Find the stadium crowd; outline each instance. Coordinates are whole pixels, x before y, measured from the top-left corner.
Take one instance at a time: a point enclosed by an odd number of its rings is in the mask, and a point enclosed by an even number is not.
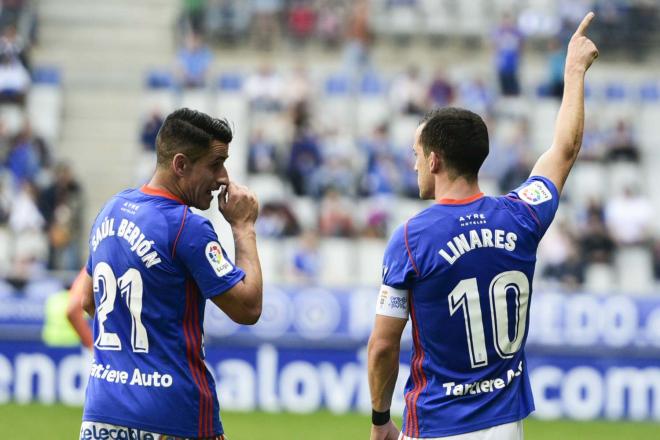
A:
[[[82,233],[85,229],[81,219],[83,204],[82,188],[69,165],[56,159],[57,155],[47,134],[37,131],[33,125],[32,115],[34,110],[41,113],[51,111],[47,106],[40,107],[38,99],[31,99],[36,93],[33,87],[33,78],[39,83],[44,72],[33,69],[30,62],[30,48],[37,36],[37,29],[33,11],[27,2],[16,0],[4,0],[0,12],[0,276],[19,285],[31,279],[41,277],[49,270],[75,270],[80,267],[81,261],[80,249]],[[46,118],[57,118],[57,115],[46,115]]]
[[[181,90],[216,90],[212,80],[214,53],[209,42],[224,38],[240,41],[243,33],[253,36],[258,47],[274,43],[275,38],[258,39],[261,31],[272,37],[274,28],[293,45],[305,44],[312,36],[331,48],[343,44],[348,55],[339,73],[319,72],[308,66],[280,67],[265,61],[257,68],[245,74],[222,73],[217,86],[238,91],[249,108],[245,125],[249,126],[246,168],[249,184],[257,190],[264,189],[258,226],[260,237],[277,240],[295,238],[296,244],[286,267],[295,280],[318,281],[320,268],[319,243],[328,238],[383,240],[403,220],[397,206],[420,207],[411,144],[415,125],[430,108],[452,105],[471,109],[486,118],[491,138],[491,152],[481,175],[487,195],[507,193],[526,179],[537,156],[551,140],[540,134],[551,132],[563,84],[563,48],[573,20],[591,7],[607,9],[603,2],[559,2],[558,24],[544,38],[543,51],[546,55],[546,76],[536,84],[521,83],[518,72],[529,43],[529,10],[514,16],[505,14],[493,31],[482,36],[490,45],[494,62],[490,74],[466,74],[443,66],[413,65],[385,69],[368,60],[367,44],[378,29],[373,20],[358,25],[362,8],[380,8],[380,12],[399,8],[424,9],[428,2],[413,1],[361,2],[328,9],[328,2],[234,1],[186,1],[181,20],[182,42],[176,61],[174,84]],[[640,145],[640,122],[628,109],[638,97],[622,96],[620,84],[606,84],[601,91],[590,90],[584,140],[574,184],[565,192],[566,206],[540,247],[538,272],[543,283],[568,289],[606,288],[612,274],[626,269],[625,261],[634,262],[646,276],[642,290],[651,289],[654,278],[660,280],[660,247],[653,225],[656,206],[644,191],[644,159],[649,147]],[[155,111],[147,117],[141,137],[145,149],[153,152],[155,136],[165,114]],[[636,7],[658,12],[646,2],[634,2],[615,11],[619,24],[639,18]],[[344,14],[336,21],[346,26],[327,41],[323,30],[329,14]],[[221,18],[242,23],[221,27]],[[350,49],[353,36],[361,44]],[[644,46],[643,38],[634,41]]]

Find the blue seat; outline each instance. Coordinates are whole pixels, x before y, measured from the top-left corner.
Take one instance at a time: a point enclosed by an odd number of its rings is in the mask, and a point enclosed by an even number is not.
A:
[[[325,85],[325,93],[332,96],[345,95],[349,93],[351,88],[350,85],[351,81],[347,75],[339,74],[334,74],[326,78]]]
[[[161,70],[155,69],[148,72],[147,77],[147,83],[146,85],[148,88],[155,89],[172,88],[174,85],[174,80],[173,76],[171,72],[167,70]]]
[[[619,83],[610,83],[606,85],[605,94],[605,99],[615,101],[620,101],[626,99],[626,89],[624,85]]]
[[[243,85],[243,78],[241,74],[233,72],[225,72],[220,75],[217,82],[219,89],[224,92],[237,92],[241,90]]]
[[[57,85],[61,85],[61,75],[59,69],[55,67],[51,66],[35,66],[32,71],[32,81],[36,84]]]
[[[382,78],[377,75],[373,73],[368,73],[363,76],[361,83],[360,88],[361,93],[365,95],[379,95],[385,93],[385,84]]]
[[[651,102],[655,103],[660,101],[660,86],[657,82],[653,81],[654,82],[649,82],[641,85],[640,90],[640,97],[642,101],[647,103]]]

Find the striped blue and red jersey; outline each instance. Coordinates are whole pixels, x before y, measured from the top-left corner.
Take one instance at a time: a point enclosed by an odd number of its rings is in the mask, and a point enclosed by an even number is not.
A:
[[[434,438],[470,432],[523,419],[534,409],[524,350],[527,333],[537,246],[553,219],[558,206],[559,197],[556,187],[546,178],[534,176],[506,196],[486,197],[480,194],[465,200],[442,200],[422,211],[396,230],[387,247],[384,258],[383,281],[377,310],[379,314],[411,319],[413,339],[410,375],[405,388],[404,435],[415,438]]]
[[[140,189],[122,191],[109,200],[96,219],[90,235],[87,271],[92,276],[96,309],[94,320],[94,358],[86,393],[83,420],[106,423],[187,438],[212,437],[223,433],[214,379],[205,364],[203,320],[206,300],[227,291],[244,278],[245,274],[228,259],[209,221],[193,212],[181,200],[169,193],[144,186]]]

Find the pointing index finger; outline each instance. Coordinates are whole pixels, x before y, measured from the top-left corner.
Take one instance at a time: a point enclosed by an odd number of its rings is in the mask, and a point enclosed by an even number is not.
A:
[[[577,35],[585,35],[586,30],[591,22],[595,15],[593,12],[589,12],[583,19],[579,25],[575,33]]]

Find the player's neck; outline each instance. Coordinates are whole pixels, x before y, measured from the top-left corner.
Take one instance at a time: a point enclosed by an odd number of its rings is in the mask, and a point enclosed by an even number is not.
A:
[[[462,200],[467,199],[481,193],[481,190],[477,180],[469,181],[463,178],[458,178],[453,180],[437,177],[435,184],[435,199],[436,203],[440,203],[444,200]]]
[[[175,196],[180,199],[183,199],[181,192],[176,182],[167,175],[161,171],[157,168],[154,174],[150,180],[146,185],[150,188],[159,190],[167,192]]]

